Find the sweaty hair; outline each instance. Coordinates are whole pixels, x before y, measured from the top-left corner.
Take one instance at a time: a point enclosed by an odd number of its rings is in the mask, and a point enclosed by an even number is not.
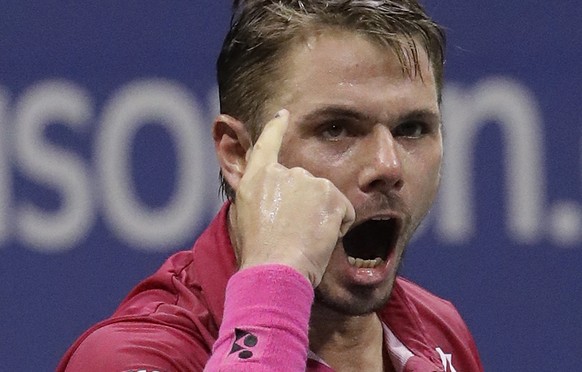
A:
[[[326,30],[355,32],[379,46],[392,49],[399,58],[404,74],[419,74],[418,43],[426,52],[431,64],[440,100],[443,76],[445,38],[443,30],[429,18],[422,6],[415,0],[234,0],[231,24],[217,62],[217,74],[221,112],[244,122],[253,142],[257,139],[267,118],[274,114],[263,112],[263,108],[276,93],[276,82],[284,76],[285,71],[281,63],[286,53],[299,40]],[[234,191],[221,175],[221,190],[229,199],[234,200]]]

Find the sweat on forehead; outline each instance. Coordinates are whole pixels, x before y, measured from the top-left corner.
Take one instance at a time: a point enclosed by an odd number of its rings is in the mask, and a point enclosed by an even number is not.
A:
[[[401,78],[425,80],[425,78],[432,79],[434,76],[432,68],[427,59],[427,54],[424,48],[412,50],[412,47],[404,37],[397,41],[400,42],[399,51],[376,42],[366,35],[355,32],[327,28],[303,38],[289,47],[278,63],[277,82],[278,91],[271,95],[274,101],[271,108],[266,104],[266,114],[270,115],[270,112],[276,110],[278,106],[285,105],[286,99],[280,100],[281,95],[302,95],[304,84],[310,82],[305,80],[321,78],[327,76],[334,81],[339,73],[338,69],[342,70],[343,80],[339,85],[349,85],[358,84],[360,79],[366,79],[372,75],[383,76],[387,79]],[[303,80],[298,80],[295,75],[300,71],[309,71],[308,75],[302,74]],[[397,62],[388,64],[383,62],[389,59]],[[345,68],[349,73],[343,74]],[[367,73],[363,74],[364,69]]]

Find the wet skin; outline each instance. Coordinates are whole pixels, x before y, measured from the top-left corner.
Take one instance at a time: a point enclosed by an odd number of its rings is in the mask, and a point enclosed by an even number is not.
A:
[[[317,289],[317,297],[333,307],[355,313],[364,313],[375,310],[387,301],[405,246],[414,230],[425,215],[433,201],[438,187],[442,154],[440,114],[434,77],[425,52],[420,50],[420,75],[411,77],[403,73],[400,62],[394,53],[378,47],[362,37],[347,33],[324,33],[296,46],[287,57],[286,78],[281,90],[283,94],[276,104],[289,110],[291,117],[279,154],[279,162],[289,168],[300,167],[309,171],[312,175],[330,180],[350,201],[356,212],[356,220],[353,226],[373,217],[394,217],[402,220],[402,230],[396,246],[385,264],[373,269],[358,269],[348,264],[341,239],[334,250],[322,281]]]
[[[310,348],[338,370],[383,370],[382,325],[375,314],[388,300],[404,249],[414,231],[431,206],[438,188],[442,155],[442,139],[437,91],[433,74],[425,52],[419,48],[419,73],[405,74],[395,53],[356,34],[332,30],[295,43],[280,63],[282,79],[274,82],[277,93],[265,104],[264,111],[274,113],[285,107],[281,116],[268,122],[256,143],[252,147],[247,129],[236,119],[221,114],[214,123],[213,134],[223,175],[236,192],[236,201],[229,211],[229,229],[241,269],[261,264],[278,263],[292,266],[308,279],[316,291],[309,332]],[[388,233],[372,229],[364,232],[387,234],[382,252],[372,249],[365,234],[350,249],[350,255],[367,259],[379,254],[383,260],[373,267],[358,267],[350,263],[342,239],[373,219],[395,221]]]

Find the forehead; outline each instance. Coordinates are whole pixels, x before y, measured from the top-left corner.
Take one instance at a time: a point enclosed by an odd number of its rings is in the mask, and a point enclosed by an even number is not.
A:
[[[422,47],[418,47],[418,71],[405,72],[402,63],[393,49],[372,42],[364,36],[348,31],[328,31],[319,33],[296,42],[284,57],[282,63],[282,83],[279,88],[279,99],[277,103],[280,107],[299,106],[303,109],[326,104],[357,106],[363,110],[379,111],[377,115],[401,115],[403,110],[438,110],[437,92],[433,72],[426,53]]]

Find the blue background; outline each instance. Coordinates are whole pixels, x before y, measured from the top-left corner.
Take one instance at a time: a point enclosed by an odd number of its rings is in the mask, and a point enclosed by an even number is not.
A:
[[[209,127],[216,110],[214,63],[229,21],[229,2],[205,0],[189,1],[31,1],[3,0],[0,15],[0,371],[53,370],[68,346],[90,325],[112,313],[123,297],[137,282],[154,271],[172,251],[188,248],[221,204],[217,194],[217,167],[210,142]],[[486,371],[574,371],[582,365],[582,142],[581,109],[582,7],[574,1],[506,1],[426,0],[428,11],[448,29],[447,87],[444,100],[446,148],[444,175],[455,178],[454,186],[442,185],[450,197],[440,198],[407,254],[402,273],[456,304],[474,334]],[[183,100],[169,99],[172,112],[185,110],[194,116],[195,135],[178,137],[166,117],[141,119],[137,129],[121,147],[126,150],[126,184],[108,183],[103,171],[108,149],[97,145],[107,126],[115,126],[107,112],[130,112],[130,102],[138,102],[139,88],[152,87],[148,92],[162,96],[178,91]],[[149,224],[140,224],[143,238],[136,238],[111,216],[124,210],[106,202],[124,184],[145,218],[164,228],[169,218],[154,219],[158,211],[178,211],[170,203],[181,184],[197,201],[188,218],[166,241],[147,234]],[[81,217],[68,220],[73,230],[44,234],[38,224],[26,229],[26,217],[32,209],[54,221],[67,207],[67,196],[75,193],[64,186],[84,177],[78,189],[92,196]],[[63,113],[79,102],[84,109],[78,127],[62,115],[51,116],[48,101],[63,96],[56,110]],[[468,205],[458,219],[458,227],[446,228],[448,205]],[[44,123],[37,138],[20,130],[36,111],[37,123]],[[477,128],[468,150],[459,150],[458,135],[472,126]],[[34,164],[43,164],[63,174],[62,181],[49,181]],[[511,184],[524,185],[525,201],[512,211],[509,206],[521,190],[510,193]],[[511,222],[519,219],[521,210],[531,222],[525,233],[517,233]],[[186,165],[179,155],[186,152],[179,141],[196,149]],[[476,114],[485,97],[493,97],[486,116]],[[468,198],[455,200],[457,187],[471,186]],[[520,162],[511,154],[516,143],[526,143]],[[447,167],[461,159],[466,168],[459,174]],[[498,113],[522,107],[506,117]],[[58,151],[67,161],[49,155]],[[194,176],[184,170],[186,166],[195,168]]]

